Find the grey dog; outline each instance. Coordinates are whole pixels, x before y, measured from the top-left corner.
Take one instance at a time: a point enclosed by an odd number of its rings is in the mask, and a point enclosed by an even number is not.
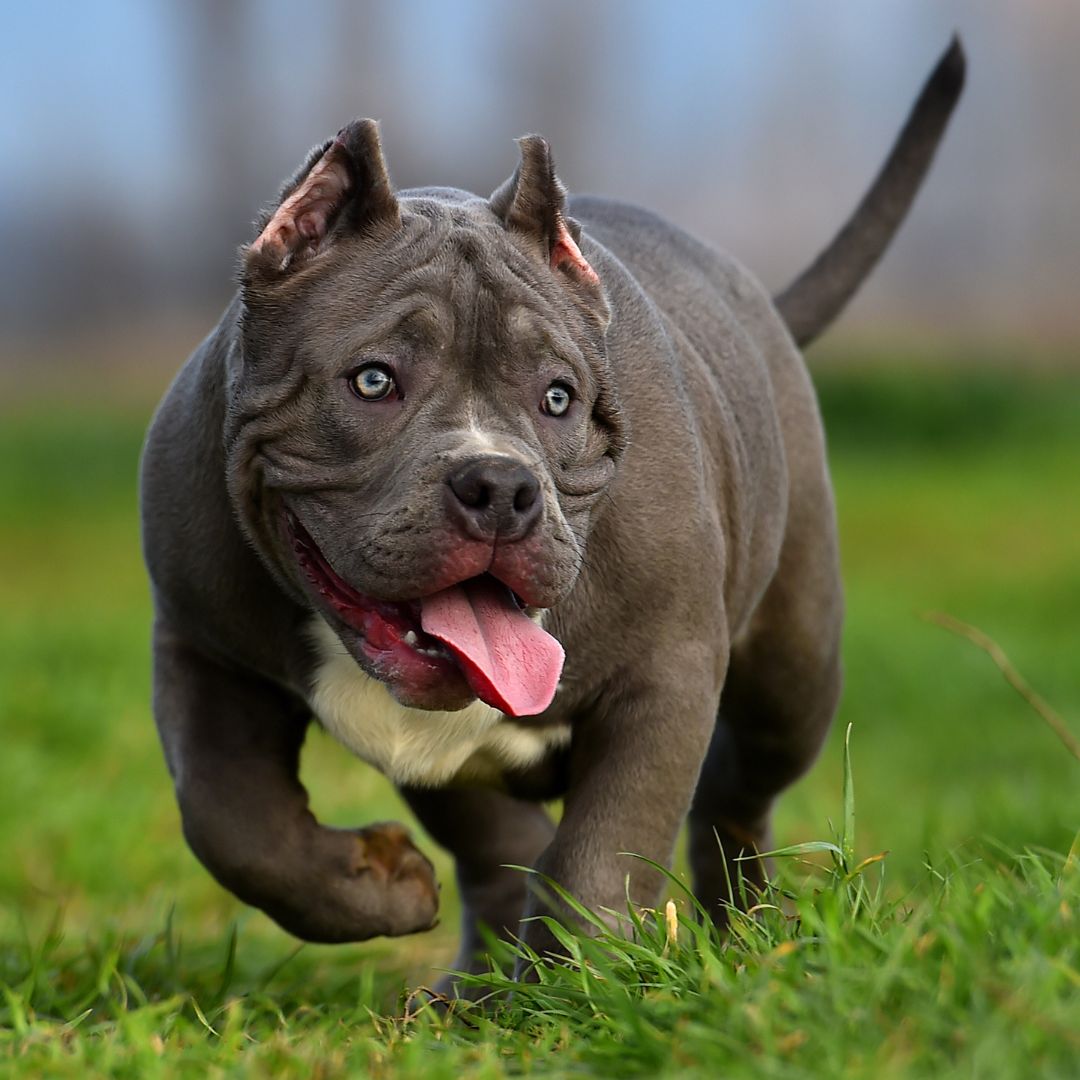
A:
[[[181,370],[154,417],[141,462],[144,548],[154,593],[154,711],[190,846],[219,882],[303,939],[336,943],[430,928],[439,899],[431,865],[396,822],[339,830],[317,823],[297,774],[301,747],[311,719],[391,778],[430,835],[454,855],[465,914],[460,969],[478,965],[485,926],[548,950],[555,942],[534,915],[550,903],[515,866],[532,866],[596,910],[626,905],[656,903],[663,879],[645,860],[666,864],[686,818],[695,891],[720,924],[729,908],[735,857],[751,885],[762,883],[773,799],[814,760],[839,699],[842,609],[834,508],[817,402],[799,351],[837,315],[889,243],[920,186],[963,85],[965,58],[955,40],[932,73],[883,169],[849,222],[814,264],[774,301],[739,264],[643,210],[600,198],[567,198],[542,137],[522,138],[518,169],[489,199],[447,188],[393,191],[372,120],[355,121],[310,155],[242,252],[241,286],[224,317]],[[542,803],[565,798],[557,828]]]

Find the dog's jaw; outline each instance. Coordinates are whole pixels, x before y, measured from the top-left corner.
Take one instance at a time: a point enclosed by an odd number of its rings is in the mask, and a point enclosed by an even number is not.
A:
[[[454,780],[490,783],[506,768],[521,769],[537,763],[551,750],[569,741],[570,731],[568,725],[526,726],[509,721],[497,710],[477,700],[456,711],[434,711],[406,707],[391,694],[388,686],[362,669],[341,642],[340,636],[323,617],[316,616],[309,627],[318,660],[308,697],[311,708],[325,729],[340,743],[395,782],[417,786],[439,786]]]
[[[353,660],[373,678],[385,684],[400,704],[418,709],[457,710],[476,700],[457,662],[442,644],[422,631],[418,604],[386,602],[359,593],[338,576],[297,518],[287,511],[284,521],[287,540],[314,600],[324,609],[324,623],[332,626]]]
[[[294,512],[284,507],[281,517],[281,536],[292,557],[290,568],[313,607],[336,632],[346,650],[367,674],[385,684],[393,697],[406,707],[439,711],[456,711],[479,699],[514,717],[542,714],[553,701],[565,654],[556,639],[544,632],[538,609],[527,607],[503,575],[509,567],[514,580],[526,577],[529,567],[523,553],[512,550],[508,561],[496,546],[490,560],[491,570],[470,574],[414,598],[394,601],[362,594],[339,575]]]

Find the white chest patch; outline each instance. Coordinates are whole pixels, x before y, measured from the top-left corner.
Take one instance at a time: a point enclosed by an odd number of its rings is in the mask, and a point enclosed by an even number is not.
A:
[[[408,708],[397,703],[383,684],[365,673],[351,657],[326,621],[317,616],[310,628],[320,658],[308,704],[328,732],[359,757],[376,767],[394,782],[420,786],[438,786],[456,778],[481,780],[496,777],[501,768],[529,766],[540,760],[549,749],[567,743],[571,734],[568,725],[531,730],[508,721],[500,711],[478,701],[457,712],[435,712]]]

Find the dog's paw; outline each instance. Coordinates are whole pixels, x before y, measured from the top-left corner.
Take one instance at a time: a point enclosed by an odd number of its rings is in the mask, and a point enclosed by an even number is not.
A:
[[[428,930],[435,925],[438,906],[438,887],[431,862],[416,848],[404,826],[394,821],[372,825],[356,830],[355,861],[351,869],[367,891],[379,890],[382,919],[386,927],[381,933],[394,936]]]

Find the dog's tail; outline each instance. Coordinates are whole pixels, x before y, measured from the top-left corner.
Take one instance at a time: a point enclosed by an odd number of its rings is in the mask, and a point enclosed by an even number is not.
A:
[[[964,84],[966,61],[959,38],[955,35],[923,88],[882,169],[850,219],[816,260],[774,300],[796,343],[802,346],[814,340],[838,315],[881,257],[904,219],[927,172]]]

